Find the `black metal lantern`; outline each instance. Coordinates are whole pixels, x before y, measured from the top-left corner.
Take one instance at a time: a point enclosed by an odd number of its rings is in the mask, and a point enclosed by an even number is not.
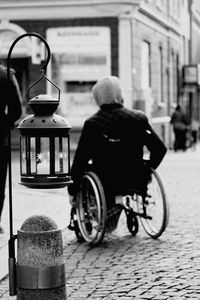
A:
[[[35,97],[29,101],[29,104],[33,110],[34,114],[27,117],[21,121],[18,127],[21,135],[20,142],[20,160],[21,184],[30,188],[61,188],[71,183],[70,172],[70,138],[69,134],[70,126],[64,118],[54,113],[58,107],[59,99],[53,99],[50,95],[44,94]]]
[[[21,121],[18,127],[21,135],[20,142],[20,162],[21,184],[30,188],[60,188],[68,185],[71,183],[70,172],[70,140],[69,131],[71,127],[65,119],[55,113],[60,101],[60,89],[45,76],[47,66],[51,55],[49,46],[45,40],[40,35],[33,33],[23,35],[35,36],[42,40],[46,46],[47,54],[47,58],[41,69],[42,76],[28,89],[28,100],[30,91],[37,83],[44,79],[54,86],[58,91],[58,99],[51,98],[52,96],[45,94],[37,96],[30,100],[28,103],[32,109],[34,114],[27,117]]]

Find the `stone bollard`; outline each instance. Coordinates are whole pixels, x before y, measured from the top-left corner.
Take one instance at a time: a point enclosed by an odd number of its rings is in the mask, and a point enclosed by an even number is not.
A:
[[[17,237],[17,300],[66,300],[65,269],[63,253],[62,234],[53,220],[45,216],[30,216],[22,225],[20,230],[18,230]]]

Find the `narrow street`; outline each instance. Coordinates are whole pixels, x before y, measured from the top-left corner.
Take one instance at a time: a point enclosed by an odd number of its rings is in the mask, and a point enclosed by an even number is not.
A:
[[[140,300],[144,299],[163,300],[173,299],[177,300],[192,299],[200,300],[200,294],[199,284],[200,278],[200,256],[199,252],[200,246],[200,200],[200,187],[199,183],[200,173],[200,148],[199,145],[196,151],[190,149],[184,153],[180,152],[176,153],[170,152],[168,153],[159,170],[164,182],[170,205],[170,218],[168,227],[165,233],[158,240],[154,240],[147,236],[141,226],[136,237],[132,237],[129,233],[125,225],[120,226],[113,234],[106,236],[103,242],[100,246],[93,248],[85,244],[78,244],[75,239],[65,240],[64,254],[66,263],[66,279],[67,299],[72,300],[92,299],[99,300],[122,299],[120,300],[136,299]],[[0,299],[16,299],[8,296],[8,280],[7,278],[0,283]]]
[[[135,238],[131,237],[126,228],[120,228],[118,234],[111,235],[99,248],[91,249],[83,244],[78,247],[76,244],[68,245],[65,249],[66,261],[68,261],[67,274],[67,289],[70,300],[81,299],[102,299],[106,300],[113,299],[167,299],[200,299],[200,291],[199,287],[200,273],[200,256],[199,252],[200,244],[200,200],[200,187],[199,183],[200,173],[200,154],[199,149],[194,152],[190,149],[185,153],[169,153],[159,170],[163,178],[167,192],[170,205],[170,216],[169,225],[166,231],[159,240],[153,240],[146,235],[140,226],[139,232]]]
[[[55,292],[52,300],[62,300],[56,288],[64,289],[66,281],[67,300],[200,300],[200,22],[200,0],[57,0],[0,0],[0,122],[1,169],[3,169],[8,147],[12,154],[12,184],[6,182],[5,197],[0,213],[0,300],[20,300],[20,278],[27,280],[28,284],[21,287],[29,287],[43,288],[44,293]],[[86,155],[88,148],[93,155],[88,158],[88,162],[100,159],[97,168],[107,160],[106,165],[111,166],[110,152],[114,158],[113,163],[117,168],[116,174],[120,180],[126,178],[119,170],[120,163],[125,166],[124,173],[129,174],[127,167],[129,157],[136,157],[137,150],[128,146],[128,139],[135,146],[144,144],[159,156],[162,152],[151,138],[151,128],[147,128],[147,120],[169,150],[158,171],[164,185],[169,203],[169,224],[164,233],[157,239],[152,239],[144,230],[139,219],[139,232],[133,237],[127,227],[126,215],[123,211],[116,230],[110,234],[106,234],[101,244],[95,247],[78,241],[74,232],[69,230],[71,206],[67,187],[54,189],[70,183],[71,164],[81,136],[81,144],[86,145],[76,153]],[[42,267],[48,260],[48,254],[42,250],[36,256],[44,261],[33,267],[25,260],[24,267],[17,268],[18,278],[10,283],[14,286],[18,285],[18,295],[9,296],[9,275],[15,274],[15,259],[20,266],[20,254],[23,258],[34,257],[28,250],[34,248],[34,241],[28,246],[22,246],[24,254],[19,253],[20,230],[29,217],[44,216],[53,220],[62,234],[59,241],[54,237],[48,242],[39,235],[39,239],[51,250],[61,253],[61,262],[54,267],[54,260],[47,267]],[[85,201],[82,207],[88,209],[80,217],[91,237],[89,216],[95,216],[95,208],[91,200],[91,208]],[[103,135],[121,150],[117,155],[114,146],[108,151],[97,141],[99,136],[105,144]],[[142,111],[146,117],[136,115],[126,119],[124,108]],[[190,148],[185,151],[175,152],[171,149],[184,149],[197,142],[196,149]],[[122,152],[119,140],[124,141],[126,152]],[[0,175],[0,187],[4,187],[5,177]],[[25,186],[20,184],[20,167]],[[40,281],[50,281],[49,285],[40,285]],[[7,131],[11,129],[11,144]],[[95,229],[102,227],[95,221]],[[39,297],[46,300],[39,289]],[[76,165],[81,168],[81,158]],[[140,177],[134,169],[132,174]],[[3,201],[4,189],[0,193]],[[26,233],[30,239],[30,228]],[[14,270],[9,274],[8,266]],[[33,289],[33,300],[37,300]],[[64,265],[62,254],[62,240],[63,245]],[[37,218],[36,227],[41,223]],[[112,185],[118,186],[116,179]],[[19,153],[21,151],[21,167]],[[112,177],[107,170],[106,175]],[[60,250],[55,250],[59,244]]]

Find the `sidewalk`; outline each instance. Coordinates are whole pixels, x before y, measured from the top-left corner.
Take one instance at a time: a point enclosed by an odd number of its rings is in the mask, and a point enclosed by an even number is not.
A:
[[[74,234],[66,228],[69,224],[70,212],[70,206],[68,197],[67,188],[47,190],[43,190],[31,189],[25,187],[19,184],[20,174],[20,169],[19,165],[18,152],[12,152],[12,187],[13,209],[13,233],[16,234],[18,229],[20,229],[24,221],[29,217],[33,215],[44,215],[52,218],[63,232],[63,237],[64,241],[74,239]],[[8,271],[8,241],[10,233],[9,220],[9,194],[8,181],[7,179],[6,196],[2,217],[2,226],[4,229],[5,233],[0,235],[0,280],[7,275]]]
[[[165,158],[165,159],[182,160],[184,157],[184,160],[200,160],[200,143],[198,143],[195,149],[193,148],[188,148],[185,152],[183,151],[179,151],[175,152],[172,150],[168,150],[168,152]]]
[[[128,231],[125,225],[119,228],[119,232],[109,235],[101,245],[93,248],[85,244],[77,244],[73,233],[66,229],[69,217],[69,210],[68,201],[65,201],[67,194],[65,189],[48,191],[26,189],[22,186],[14,185],[15,205],[15,228],[19,228],[25,219],[33,213],[43,213],[52,217],[63,231],[64,249],[64,257],[66,262],[66,283],[68,299],[73,300],[81,300],[85,299],[96,300],[130,300],[134,299],[139,300],[147,299],[160,300],[173,300],[200,299],[198,291],[199,277],[199,238],[197,237],[199,221],[199,190],[198,181],[200,170],[200,143],[195,150],[189,149],[185,152],[177,152],[169,151],[160,168],[161,174],[167,175],[167,185],[171,187],[168,191],[171,203],[170,226],[160,239],[156,240],[150,239],[141,228],[137,236],[133,238]],[[16,298],[8,296],[8,278],[0,283],[0,298],[6,300]],[[180,202],[185,210],[181,213]],[[7,257],[4,253],[4,259],[7,265]],[[194,184],[190,184],[189,177]],[[196,215],[190,216],[194,211]],[[181,180],[177,181],[178,176]],[[5,245],[4,250],[8,247]]]

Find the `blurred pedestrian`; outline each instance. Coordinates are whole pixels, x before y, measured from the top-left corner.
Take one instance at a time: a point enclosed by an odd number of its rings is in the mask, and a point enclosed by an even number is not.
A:
[[[197,141],[198,137],[199,129],[199,123],[198,121],[193,119],[191,123],[191,146],[194,151],[196,148]]]
[[[5,188],[7,172],[7,168],[9,157],[8,137],[9,131],[14,125],[15,121],[17,121],[20,117],[22,112],[21,105],[21,96],[16,78],[14,74],[14,70],[11,69],[11,79],[9,85],[7,79],[7,70],[0,62],[0,93],[1,97],[0,102],[0,233],[3,233],[4,231],[1,225],[1,219],[4,202],[5,196]],[[9,105],[9,110],[8,108]]]
[[[186,149],[186,133],[187,135],[188,122],[186,116],[181,107],[180,104],[178,104],[175,109],[176,110],[172,113],[171,120],[172,121],[170,121],[173,127],[174,134],[175,138],[174,145],[174,151],[181,150],[185,151]]]
[[[71,172],[72,179],[74,183],[68,187],[69,194],[73,197],[77,192],[79,188],[80,180],[86,170],[92,170],[98,175],[104,187],[108,209],[115,205],[115,199],[121,200],[122,198],[114,196],[118,195],[125,195],[128,188],[144,187],[147,183],[144,179],[148,177],[148,167],[153,167],[155,170],[161,162],[167,150],[164,144],[152,128],[146,116],[143,112],[136,110],[130,110],[124,107],[120,79],[114,76],[108,76],[99,80],[93,88],[92,92],[99,109],[94,115],[87,119],[83,127],[81,135],[72,165]],[[150,152],[149,161],[145,164],[143,158],[143,149],[145,144]]]

